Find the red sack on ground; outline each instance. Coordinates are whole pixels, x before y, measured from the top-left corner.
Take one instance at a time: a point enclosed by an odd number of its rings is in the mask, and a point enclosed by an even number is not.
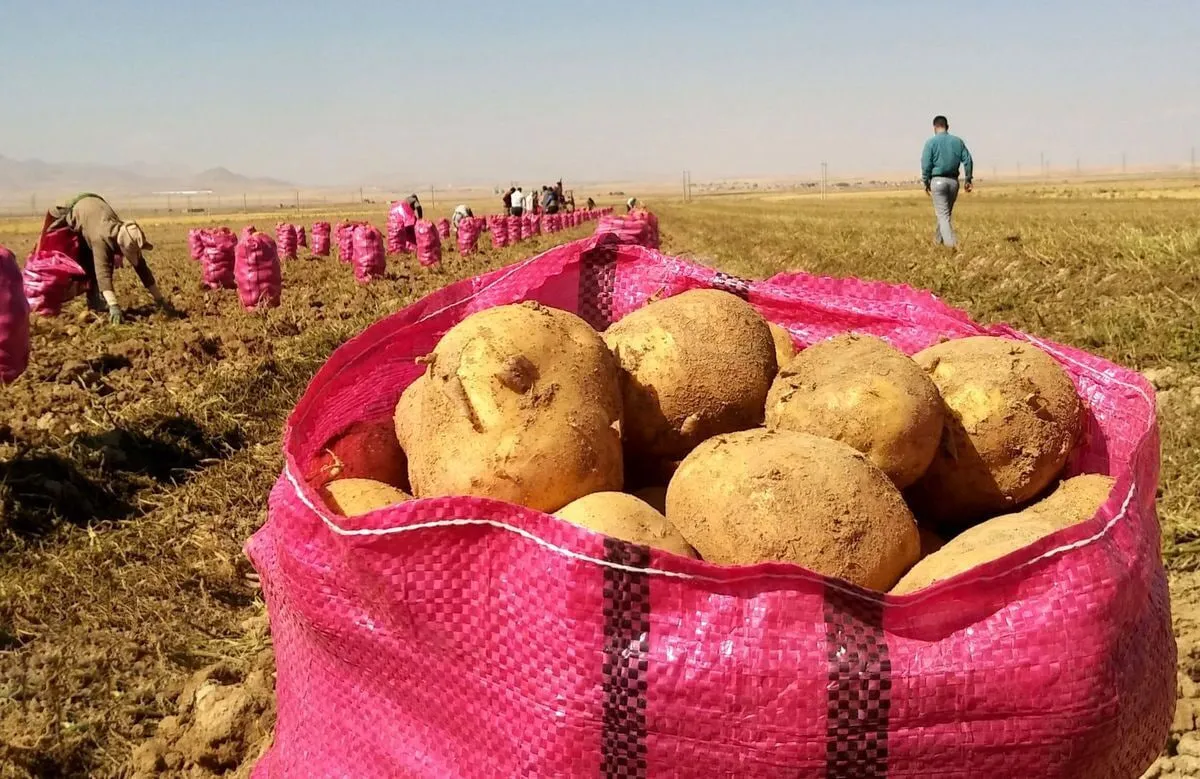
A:
[[[543,218],[543,214],[536,214],[531,217],[531,234],[535,236],[540,235],[542,231],[541,227]]]
[[[281,260],[289,260],[297,258],[297,235],[294,225],[287,223],[278,223],[276,229],[276,238],[277,248]]]
[[[297,239],[297,246],[300,247],[308,248],[309,244],[305,229],[302,225],[294,226]]]
[[[521,218],[521,235],[523,240],[531,238],[534,234],[533,224],[534,216],[528,213],[524,213]]]
[[[392,203],[388,213],[387,232],[387,252],[392,254],[412,252],[416,248],[412,244],[412,237],[410,228],[414,227],[417,221],[415,212],[406,201],[400,200]]]
[[[203,257],[204,247],[204,233],[207,231],[202,228],[188,229],[188,238],[189,254],[192,260],[199,261]]]
[[[521,231],[521,227],[522,221],[521,217],[513,216],[508,216],[505,220],[510,245],[518,243],[524,238]]]
[[[460,221],[457,230],[456,240],[458,249],[461,255],[465,256],[476,251],[479,238],[485,220],[468,217]]]
[[[544,218],[544,222],[545,232],[553,234],[559,231],[561,223],[561,216],[558,214],[547,214]]]
[[[647,220],[634,218],[626,216],[609,216],[601,219],[596,228],[594,235],[599,236],[607,234],[611,236],[619,243],[639,245],[648,248],[653,248],[653,236],[651,226]]]
[[[57,316],[66,302],[86,291],[88,282],[87,274],[80,264],[62,252],[50,250],[36,250],[27,259],[22,273],[24,293],[32,313],[48,317]]]
[[[497,249],[509,246],[508,225],[506,218],[501,216],[491,219],[490,230],[492,241],[492,246]]]
[[[246,310],[275,307],[280,304],[282,285],[281,266],[275,242],[267,235],[255,232],[237,244],[235,254],[235,278],[240,301]]]
[[[330,252],[330,242],[331,227],[329,222],[320,221],[313,223],[311,230],[312,234],[312,242],[311,251],[314,256],[325,257],[329,256]]]
[[[451,223],[449,219],[445,218],[441,218],[436,223],[437,230],[440,238],[443,240],[449,239],[451,235]]]
[[[345,264],[352,264],[354,257],[354,242],[353,238],[354,228],[353,224],[346,222],[339,222],[336,229],[336,238],[338,245],[338,257],[339,261]]]
[[[1169,733],[1176,692],[1176,653],[1154,504],[1160,464],[1154,395],[1144,377],[1094,356],[1000,327],[984,328],[924,292],[884,284],[793,275],[754,283],[604,236],[563,245],[539,256],[445,288],[373,326],[337,350],[312,381],[288,420],[283,445],[286,466],[271,495],[267,522],[246,545],[268,605],[277,669],[278,715],[273,743],[254,776],[567,777],[945,777],[1039,779],[1138,776],[1156,758]],[[414,500],[352,519],[336,515],[299,475],[333,437],[357,422],[391,419],[400,392],[426,368],[418,362],[448,329],[475,311],[528,299],[577,312],[599,331],[655,298],[711,287],[739,294],[805,346],[849,330],[884,336],[908,354],[940,341],[985,333],[1035,343],[1061,363],[1088,402],[1087,434],[1068,471],[1111,473],[1116,488],[1096,517],[911,596],[880,595],[791,565],[718,566],[615,540],[515,505],[464,496]]]
[[[354,273],[357,281],[361,283],[366,283],[383,277],[386,271],[386,256],[383,237],[379,231],[371,225],[362,224],[354,227],[352,232]]]
[[[442,254],[441,242],[438,230],[434,223],[428,220],[419,220],[415,226],[417,255],[420,265],[424,267],[430,267],[440,263]]]
[[[206,230],[203,237],[203,251],[201,260],[202,270],[202,286],[209,290],[226,289],[237,289],[237,284],[235,272],[238,237],[228,228],[223,227],[212,230]]]
[[[28,364],[30,349],[30,308],[25,294],[22,273],[13,254],[6,248],[0,245],[0,383],[10,383],[22,375]]]

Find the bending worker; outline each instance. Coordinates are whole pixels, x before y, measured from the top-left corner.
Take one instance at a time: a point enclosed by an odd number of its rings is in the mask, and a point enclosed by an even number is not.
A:
[[[170,310],[170,306],[157,287],[154,277],[145,261],[144,253],[154,248],[136,222],[122,220],[101,196],[83,192],[65,205],[55,207],[51,212],[52,222],[47,229],[51,230],[66,227],[81,237],[78,261],[88,275],[88,304],[93,310],[102,311],[107,306],[111,322],[116,324],[122,321],[122,310],[113,288],[113,273],[115,257],[119,254],[132,265],[139,279],[160,307]]]

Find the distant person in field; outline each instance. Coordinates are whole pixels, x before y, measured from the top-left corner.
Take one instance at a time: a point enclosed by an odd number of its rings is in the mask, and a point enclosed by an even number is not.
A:
[[[158,289],[155,279],[145,260],[144,253],[154,248],[137,222],[122,220],[111,206],[101,196],[84,192],[63,205],[56,206],[50,213],[51,221],[45,230],[50,231],[66,227],[80,236],[79,264],[88,274],[88,305],[93,311],[102,312],[107,307],[111,323],[118,324],[123,320],[123,312],[113,288],[113,273],[116,255],[121,255],[134,269],[143,285],[161,308],[170,311],[171,306]]]
[[[952,213],[959,191],[959,175],[961,166],[965,180],[964,185],[966,192],[972,192],[973,160],[964,142],[950,133],[947,117],[939,115],[933,119],[934,135],[925,144],[922,155],[922,178],[926,193],[931,196],[936,218],[935,243],[953,248],[957,246],[952,220]]]
[[[589,197],[586,202],[586,207],[589,211],[594,209],[596,204],[593,198]]]
[[[504,214],[507,216],[512,214],[512,206],[513,204],[512,199],[513,195],[516,190],[514,187],[510,187],[510,189],[503,195],[502,199],[504,210]]]
[[[524,195],[522,206],[525,212],[531,214],[536,213],[536,202],[537,198],[534,190],[532,189]]]
[[[628,213],[638,206],[638,200],[634,197],[630,197],[626,203],[626,212]]]
[[[510,214],[513,216],[522,216],[524,203],[524,194],[518,185],[511,194],[510,199]]]
[[[559,206],[555,190],[548,186],[543,186],[542,203],[543,209],[546,214],[557,214],[559,210]]]
[[[473,217],[473,213],[471,208],[465,204],[459,204],[455,209],[452,215],[452,225],[455,231],[457,232],[459,224],[463,219]]]
[[[417,219],[423,219],[423,209],[418,197],[415,193],[409,196],[405,201],[412,210]]]

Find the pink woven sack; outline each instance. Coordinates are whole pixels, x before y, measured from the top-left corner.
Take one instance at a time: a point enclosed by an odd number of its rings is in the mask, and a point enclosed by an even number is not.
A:
[[[237,289],[237,284],[235,272],[236,260],[237,237],[230,229],[222,227],[217,229],[205,231],[203,238],[202,277],[202,286],[208,290],[227,289]]]
[[[309,248],[309,243],[304,226],[300,225],[295,225],[294,228],[296,235],[298,247]]]
[[[239,234],[239,241],[242,242],[246,241],[249,237],[257,232],[255,225],[246,225]]]
[[[188,237],[189,255],[192,260],[197,261],[201,260],[204,249],[203,238],[206,231],[204,228],[188,229]]]
[[[354,243],[353,239],[355,224],[348,222],[339,222],[336,228],[335,236],[338,244],[338,256],[339,262],[346,264],[352,264],[354,259]]]
[[[506,218],[502,216],[497,216],[491,219],[490,230],[493,248],[498,249],[509,246],[508,222]]]
[[[608,234],[621,243],[638,245],[648,248],[656,248],[654,245],[652,228],[648,220],[634,218],[627,216],[605,216],[599,222],[595,231],[596,236]]]
[[[540,214],[536,214],[531,216],[531,234],[535,236],[540,235],[542,231],[542,222],[544,215]]]
[[[27,368],[30,351],[30,309],[24,292],[22,274],[15,257],[7,248],[0,246],[0,383],[7,384],[19,378]]]
[[[1175,652],[1154,502],[1160,460],[1153,391],[1140,375],[1090,355],[1000,327],[981,327],[925,292],[881,284],[793,275],[753,283],[602,235],[451,285],[373,326],[337,350],[313,380],[286,423],[285,468],[270,498],[268,521],[247,544],[268,604],[277,668],[278,717],[273,745],[256,767],[254,776],[457,777],[804,777],[1122,778],[1139,776],[1166,742],[1175,699]],[[786,564],[723,567],[621,542],[514,505],[470,497],[415,500],[352,519],[337,516],[299,476],[334,436],[360,420],[389,422],[401,391],[424,369],[418,362],[456,322],[481,309],[530,299],[576,312],[600,330],[656,297],[714,287],[742,296],[804,346],[846,330],[882,335],[909,354],[940,340],[986,333],[1035,343],[1064,365],[1089,405],[1087,442],[1072,460],[1069,472],[1105,472],[1117,477],[1113,494],[1093,519],[915,594],[884,596]]]
[[[440,263],[442,254],[441,242],[438,229],[430,220],[420,220],[415,224],[416,248],[419,264],[424,267],[431,267]]]
[[[437,229],[440,239],[445,240],[450,238],[451,234],[451,223],[449,219],[445,218],[441,218],[436,223]]]
[[[319,257],[326,257],[330,255],[331,241],[331,227],[329,222],[321,221],[313,223],[311,230],[312,238],[311,250],[313,255]]]
[[[505,220],[509,243],[511,245],[521,242],[524,237],[521,231],[522,218],[517,216],[508,216]]]
[[[289,260],[297,258],[297,242],[298,237],[296,231],[295,226],[289,223],[278,223],[276,229],[276,237],[277,249],[281,260]]]
[[[352,231],[353,249],[353,262],[355,279],[361,283],[366,283],[383,277],[386,271],[386,255],[383,236],[376,228],[368,224],[361,224],[354,227]]]
[[[275,242],[266,234],[255,232],[237,244],[235,252],[235,277],[240,301],[246,310],[277,307],[280,303],[282,287],[282,271]]]
[[[87,272],[77,262],[58,250],[34,250],[27,259],[22,274],[23,291],[32,313],[47,317],[57,316],[65,303],[86,291],[88,282]]]
[[[465,256],[476,251],[480,233],[484,224],[484,219],[468,217],[460,220],[457,230],[456,240],[458,249],[461,255]]]

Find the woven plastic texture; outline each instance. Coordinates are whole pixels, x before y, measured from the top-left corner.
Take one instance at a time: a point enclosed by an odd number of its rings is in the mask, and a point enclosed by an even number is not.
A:
[[[1139,375],[1088,354],[1000,327],[984,328],[926,293],[881,284],[793,275],[756,283],[601,236],[560,246],[539,256],[444,288],[368,329],[333,353],[296,406],[284,433],[285,470],[271,495],[268,521],[247,544],[268,604],[277,665],[278,718],[273,746],[256,767],[254,776],[457,777],[812,777],[1125,778],[1138,776],[1165,744],[1175,698],[1175,650],[1154,504],[1160,452],[1152,390]],[[783,563],[724,568],[613,540],[542,514],[485,499],[421,499],[350,520],[335,516],[297,475],[336,432],[359,420],[388,420],[401,391],[422,369],[416,363],[454,323],[483,308],[531,299],[578,313],[600,330],[659,295],[713,287],[741,295],[803,347],[842,331],[873,332],[910,354],[939,340],[986,333],[1033,342],[1063,364],[1088,404],[1088,436],[1069,469],[1115,475],[1114,492],[1094,518],[919,593],[887,597]]]
[[[436,225],[438,233],[440,239],[445,240],[449,239],[451,236],[451,223],[449,219],[445,218],[441,218],[437,220]]]
[[[188,230],[188,242],[190,258],[195,261],[201,260],[204,249],[203,236],[206,230],[202,228],[194,228]]]
[[[600,219],[595,231],[595,235],[612,234],[619,242],[643,246],[649,248],[658,248],[658,239],[656,225],[648,219],[630,216],[606,216]]]
[[[331,241],[331,227],[329,222],[321,221],[313,223],[311,230],[311,251],[314,256],[321,257],[326,257],[330,255]]]
[[[281,260],[291,260],[297,258],[298,237],[295,226],[289,223],[278,223],[276,229],[276,239],[277,249]]]
[[[522,217],[514,216],[508,216],[505,219],[509,244],[515,244],[521,242],[526,237],[522,231],[522,226],[523,222]]]
[[[355,223],[345,222],[339,222],[336,227],[335,232],[335,239],[338,245],[338,257],[339,261],[345,264],[352,264],[354,256],[354,231]]]
[[[30,309],[23,288],[23,278],[15,257],[7,248],[0,246],[0,383],[8,383],[16,380],[27,368],[30,351]]]
[[[255,232],[237,244],[235,251],[235,276],[239,299],[246,310],[277,307],[280,303],[282,288],[282,275],[280,262],[275,242],[266,234]]]
[[[489,218],[489,225],[493,248],[497,249],[507,247],[509,243],[508,220],[502,216],[498,216]]]
[[[383,277],[386,271],[386,256],[383,237],[375,227],[367,224],[360,224],[353,228],[353,263],[355,279],[361,283],[366,283]]]
[[[418,220],[415,226],[416,248],[419,264],[424,267],[430,267],[439,264],[443,255],[438,227],[431,220]]]
[[[50,249],[36,249],[27,259],[22,274],[23,291],[32,313],[48,317],[57,316],[65,303],[86,289],[87,273],[76,261],[63,252]]]
[[[305,228],[301,225],[293,225],[296,234],[297,244],[298,247],[309,248],[309,242]]]
[[[202,237],[203,249],[201,261],[202,273],[202,286],[207,289],[236,289],[237,285],[235,272],[236,258],[237,236],[226,227],[203,231]]]
[[[477,250],[478,242],[481,232],[486,222],[481,218],[466,217],[459,222],[456,233],[456,241],[459,253],[464,256],[473,253]]]

